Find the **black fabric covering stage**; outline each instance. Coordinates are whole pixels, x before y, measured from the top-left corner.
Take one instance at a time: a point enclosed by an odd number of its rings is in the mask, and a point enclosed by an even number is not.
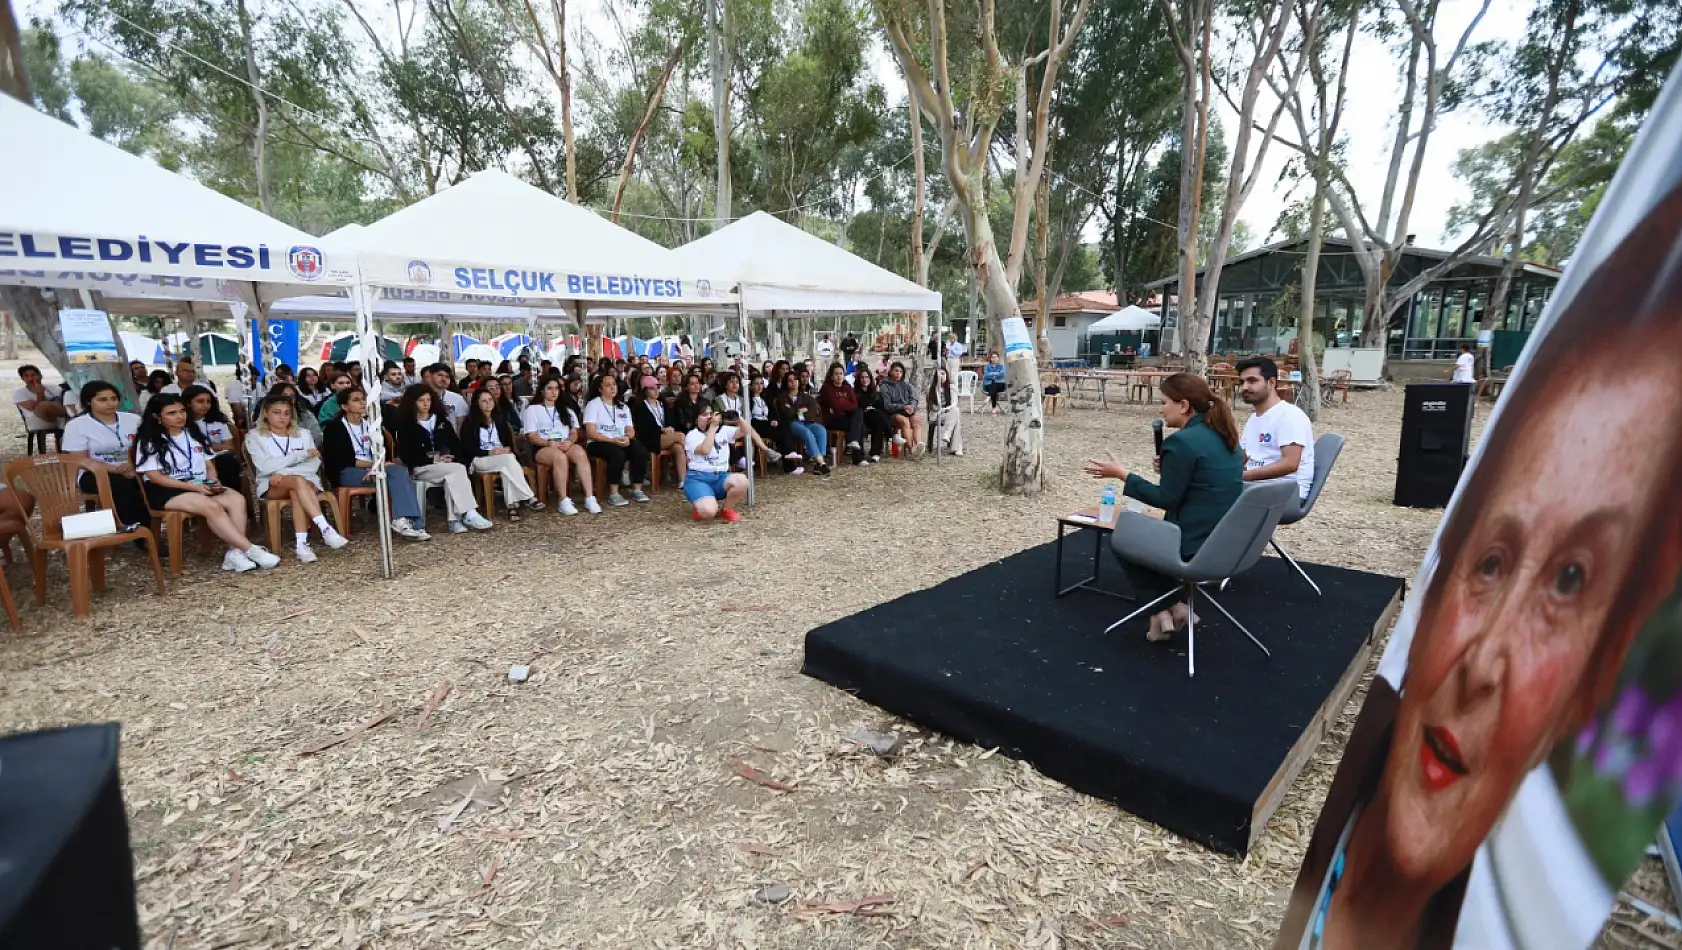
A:
[[[1195,678],[1188,678],[1184,637],[1162,645],[1146,642],[1144,617],[1105,636],[1103,629],[1138,605],[1084,591],[1053,599],[1054,545],[1048,543],[808,632],[803,672],[923,726],[1027,761],[1047,775],[1219,851],[1241,855],[1249,848],[1253,810],[1298,740],[1312,723],[1402,587],[1398,579],[1325,566],[1305,565],[1325,593],[1321,599],[1281,560],[1270,556],[1231,584],[1220,601],[1273,651],[1267,658],[1209,604],[1199,603]],[[1078,578],[1090,572],[1092,541],[1081,536],[1066,543],[1065,577]],[[1102,588],[1126,590],[1105,544]]]

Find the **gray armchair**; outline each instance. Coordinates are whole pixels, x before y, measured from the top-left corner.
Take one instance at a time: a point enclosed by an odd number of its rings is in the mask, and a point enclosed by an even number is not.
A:
[[[1221,582],[1252,567],[1260,558],[1284,512],[1298,502],[1298,489],[1295,481],[1272,481],[1245,485],[1238,499],[1190,561],[1180,559],[1181,537],[1179,526],[1135,512],[1120,512],[1111,539],[1112,553],[1120,560],[1149,568],[1177,581],[1179,585],[1105,628],[1109,632],[1183,592],[1190,606],[1199,592],[1269,657],[1267,648],[1201,585]],[[1188,612],[1188,675],[1195,675],[1195,619]]]
[[[1290,525],[1302,520],[1310,514],[1344,445],[1344,437],[1334,433],[1325,433],[1317,439],[1314,446],[1315,470],[1309,493],[1305,496],[1299,496],[1295,503],[1289,504],[1280,520],[1280,525]],[[1318,596],[1322,593],[1320,589],[1302,567],[1278,544],[1276,539],[1270,539],[1271,546],[1313,589]]]

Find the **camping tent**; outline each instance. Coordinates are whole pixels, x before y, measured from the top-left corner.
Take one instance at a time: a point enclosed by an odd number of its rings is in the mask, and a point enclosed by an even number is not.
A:
[[[1155,329],[1160,326],[1161,318],[1156,314],[1135,305],[1130,305],[1122,309],[1110,314],[1090,325],[1087,329],[1088,334],[1114,333]]]
[[[498,351],[503,359],[514,359],[523,348],[530,346],[535,347],[537,342],[528,334],[511,332],[500,335],[487,342],[490,346]]]
[[[874,313],[941,309],[941,296],[764,212],[756,212],[671,252],[682,270],[720,276],[739,291],[744,308],[754,312],[786,311],[805,313]]]
[[[417,343],[410,346],[406,355],[416,361],[417,370],[440,361],[440,349],[436,344],[426,343]]]
[[[451,350],[454,362],[459,362],[467,358],[466,351],[470,347],[482,345],[481,341],[465,334],[457,333],[451,335]]]
[[[131,361],[137,360],[152,366],[160,366],[167,365],[168,359],[164,346],[160,341],[132,331],[119,331],[124,349]]]
[[[320,361],[360,361],[361,350],[357,334],[351,330],[337,334],[323,344],[320,357]],[[396,340],[381,336],[379,346],[381,359],[399,361],[403,358],[402,347]]]
[[[502,358],[498,351],[486,344],[480,343],[474,343],[463,348],[458,357],[458,362],[464,362],[469,359],[481,361],[499,362]]]

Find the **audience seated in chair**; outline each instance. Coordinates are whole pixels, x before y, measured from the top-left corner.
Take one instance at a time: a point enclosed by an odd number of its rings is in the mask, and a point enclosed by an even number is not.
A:
[[[999,398],[1006,390],[1006,369],[996,352],[990,352],[982,369],[982,387],[988,398],[992,415],[997,416],[999,408]]]
[[[713,408],[720,413],[736,412],[744,418],[752,418],[752,408],[743,395],[743,380],[738,372],[727,372],[719,375],[718,380],[719,394],[713,399]],[[762,453],[766,461],[773,463],[781,462],[782,456],[779,446],[768,445],[755,427],[749,427],[745,432],[756,453]],[[739,461],[745,454],[745,446],[736,450],[735,460]]]
[[[246,436],[246,451],[252,462],[256,496],[260,499],[287,500],[290,505],[295,538],[294,555],[300,562],[310,563],[318,559],[308,543],[309,528],[313,525],[329,548],[338,549],[349,543],[328,522],[322,510],[319,495],[324,488],[320,475],[321,455],[312,436],[295,422],[295,400],[290,394],[272,394],[264,400],[259,412],[257,428]]]
[[[882,407],[897,431],[892,440],[914,454],[920,450],[923,431],[923,418],[919,408],[919,397],[910,381],[905,378],[905,368],[902,362],[896,361],[891,364],[887,380],[879,383]]]
[[[542,379],[522,417],[523,435],[533,450],[533,460],[540,466],[548,466],[558,501],[557,509],[564,515],[577,515],[577,508],[568,495],[569,473],[576,471],[585,495],[584,508],[594,515],[603,512],[596,497],[591,464],[582,444],[581,410],[568,406],[562,395],[563,381],[556,377]]]
[[[937,367],[927,395],[927,404],[929,419],[929,446],[932,450],[938,448],[954,456],[962,457],[964,453],[962,430],[962,415],[958,407],[947,367],[944,365]]]
[[[820,474],[829,475],[830,468],[827,458],[827,444],[828,434],[822,422],[822,410],[817,401],[805,391],[803,377],[799,372],[792,371],[784,377],[784,390],[774,406],[780,424],[789,430],[792,443],[800,448],[788,456],[796,460],[804,458],[804,464]]]
[[[846,448],[854,465],[869,465],[863,449],[864,427],[863,412],[859,406],[855,390],[846,380],[844,367],[837,363],[830,366],[817,398],[823,413],[823,419],[826,431],[833,430],[844,434]]]
[[[856,370],[853,386],[856,398],[862,414],[865,431],[869,436],[868,459],[872,462],[880,462],[887,440],[893,435],[895,428],[887,412],[883,409],[881,393],[876,381],[876,375],[869,369],[861,365]]]
[[[515,431],[498,413],[498,396],[493,392],[496,382],[492,377],[475,392],[460,434],[460,460],[473,475],[495,474],[500,482],[509,520],[513,522],[521,521],[520,508],[538,512],[545,507],[536,497],[525,477],[516,450]],[[487,508],[494,503],[487,494],[485,501]]]
[[[1130,470],[1107,452],[1105,460],[1087,460],[1084,470],[1094,478],[1123,480],[1123,494],[1165,512],[1165,520],[1181,528],[1181,558],[1191,559],[1242,492],[1243,456],[1239,449],[1239,432],[1230,408],[1201,377],[1184,372],[1165,377],[1159,385],[1161,416],[1168,427],[1176,430],[1163,440],[1161,457],[1155,462],[1161,477],[1156,485]],[[1174,589],[1177,583],[1155,571],[1133,564],[1126,564],[1127,578],[1143,603]],[[1178,603],[1151,616],[1148,640],[1167,640],[1187,623],[1189,604]]]
[[[669,424],[670,418],[676,416],[659,397],[659,380],[657,376],[634,373],[639,378],[629,406],[637,439],[649,453],[652,466],[658,466],[662,455],[669,452],[673,459],[678,489],[682,488],[686,477],[687,459],[683,447],[683,433]]]
[[[136,472],[142,479],[147,502],[153,511],[182,511],[203,518],[213,534],[228,546],[221,567],[226,571],[243,572],[258,568],[273,568],[281,562],[277,556],[250,541],[245,534],[248,519],[245,495],[220,483],[211,465],[211,444],[202,432],[190,424],[188,409],[180,396],[159,392],[149,401],[136,436]],[[179,563],[171,568],[179,574]]]
[[[591,397],[584,410],[583,421],[587,438],[586,451],[591,457],[602,459],[609,490],[608,504],[621,508],[629,502],[620,492],[619,487],[629,487],[629,499],[644,504],[651,499],[643,490],[648,474],[650,456],[643,444],[637,441],[630,411],[624,403],[617,379],[610,372],[596,377],[591,386]]]
[[[340,393],[341,408],[337,418],[327,424],[324,434],[323,459],[329,479],[337,486],[351,488],[368,485],[372,473],[374,439],[382,437],[366,419],[367,396],[360,388]],[[430,541],[430,535],[424,531],[424,516],[408,468],[389,457],[384,464],[392,532],[413,541]]]
[[[395,434],[397,454],[409,471],[412,480],[423,485],[442,487],[445,496],[448,527],[451,533],[462,533],[468,530],[488,530],[495,526],[479,512],[466,467],[455,458],[458,452],[458,434],[439,403],[435,403],[431,383],[422,383],[408,388],[400,404]]]
[[[78,477],[78,489],[89,496],[98,490],[92,470],[101,470],[107,474],[118,526],[147,524],[149,519],[129,455],[141,422],[139,415],[120,411],[122,396],[114,385],[96,379],[84,385],[79,394],[80,405],[87,411],[66,423],[63,442],[64,451],[85,453],[90,457]]]
[[[222,411],[214,391],[193,384],[183,391],[182,396],[193,428],[205,437],[213,452],[211,460],[216,480],[225,487],[244,494],[244,481],[237,443],[232,425]]]
[[[43,382],[40,370],[35,366],[27,364],[19,368],[18,374],[22,383],[13,393],[13,401],[22,414],[27,433],[59,432],[60,447],[62,451],[62,429],[69,418],[69,412],[60,400],[55,398],[56,388],[50,391]],[[41,449],[45,451],[44,436],[40,436],[42,442]]]

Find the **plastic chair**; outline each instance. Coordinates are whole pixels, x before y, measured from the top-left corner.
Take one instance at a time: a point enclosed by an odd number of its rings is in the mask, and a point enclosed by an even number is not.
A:
[[[957,390],[954,396],[954,405],[958,400],[967,398],[969,402],[969,410],[972,414],[975,410],[975,400],[977,388],[978,374],[972,370],[960,370],[957,379]]]
[[[62,438],[63,432],[61,427],[38,429],[31,426],[31,415],[26,412],[19,406],[18,411],[25,430],[27,454],[47,453],[46,442],[48,434],[53,437],[55,444],[55,450],[62,451]]]
[[[105,590],[105,549],[128,542],[141,541],[148,552],[160,596],[167,592],[156,536],[148,526],[101,536],[70,540],[63,538],[62,518],[78,513],[80,494],[77,488],[78,473],[85,469],[95,476],[98,497],[103,508],[114,511],[109,479],[104,470],[94,469],[86,452],[46,454],[16,459],[7,464],[3,474],[14,490],[25,490],[36,497],[41,520],[41,539],[29,549],[34,574],[36,603],[46,603],[46,552],[57,550],[65,552],[74,614],[78,618],[91,615],[91,592]]]
[[[1242,493],[1190,561],[1181,560],[1181,532],[1179,526],[1138,512],[1119,511],[1111,539],[1112,554],[1119,560],[1154,570],[1178,582],[1173,588],[1107,627],[1105,634],[1136,617],[1147,613],[1167,599],[1183,592],[1189,606],[1200,593],[1269,657],[1271,652],[1208,592],[1203,585],[1222,582],[1250,568],[1259,560],[1287,506],[1294,505],[1298,490],[1295,481],[1248,483]],[[1195,676],[1195,614],[1188,611],[1187,624],[1188,675]]]
[[[1298,498],[1294,504],[1288,504],[1280,519],[1280,525],[1288,525],[1301,521],[1310,514],[1342,449],[1345,440],[1340,434],[1326,432],[1317,439],[1314,446],[1315,468],[1309,493]],[[1269,542],[1273,549],[1303,577],[1317,595],[1321,594],[1320,589],[1301,566],[1273,538]]]

